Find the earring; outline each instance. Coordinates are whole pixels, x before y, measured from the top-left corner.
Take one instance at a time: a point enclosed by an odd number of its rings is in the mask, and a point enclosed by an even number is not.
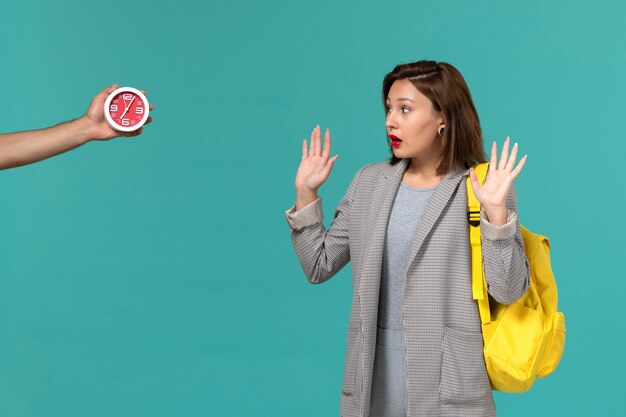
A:
[[[442,127],[438,129],[438,132],[439,136],[443,136],[443,133],[444,127]]]

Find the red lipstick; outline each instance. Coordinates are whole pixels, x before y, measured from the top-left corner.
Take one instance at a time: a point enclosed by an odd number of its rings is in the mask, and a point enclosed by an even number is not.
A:
[[[402,141],[399,137],[390,134],[388,136],[391,141],[391,145],[394,147],[399,147]]]

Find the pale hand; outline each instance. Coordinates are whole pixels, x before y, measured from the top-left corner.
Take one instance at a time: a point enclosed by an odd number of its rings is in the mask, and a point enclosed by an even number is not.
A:
[[[109,94],[118,88],[118,83],[106,88],[94,97],[86,113],[82,118],[88,126],[89,140],[108,140],[117,137],[123,136],[128,137],[132,137],[140,135],[143,131],[143,127],[133,132],[123,132],[115,130],[109,126],[104,117],[104,104]],[[149,116],[145,124],[152,123],[152,116]],[[155,107],[150,104],[150,112]],[[144,95],[146,94],[144,90],[141,90]]]
[[[506,220],[506,199],[513,181],[520,173],[526,161],[527,154],[520,160],[518,165],[514,168],[516,160],[518,148],[517,143],[513,146],[510,156],[508,155],[510,138],[508,136],[503,147],[500,162],[497,161],[497,146],[494,140],[491,151],[491,160],[489,166],[487,179],[483,185],[480,185],[476,174],[472,168],[470,168],[470,176],[473,190],[476,197],[489,216],[494,218],[496,213],[505,213],[504,217]],[[490,211],[494,216],[489,215]]]
[[[297,190],[316,192],[317,190],[327,179],[338,155],[329,159],[331,144],[329,129],[326,129],[324,141],[324,146],[322,151],[320,126],[318,124],[311,133],[310,142],[310,151],[308,148],[306,139],[303,139],[302,146],[302,159],[296,175],[295,186]]]

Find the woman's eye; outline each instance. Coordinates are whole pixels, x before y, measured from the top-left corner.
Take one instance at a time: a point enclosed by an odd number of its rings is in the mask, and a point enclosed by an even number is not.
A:
[[[406,107],[402,107],[402,111],[403,113],[407,113],[411,110],[410,109]]]
[[[391,107],[390,106],[386,106],[386,111],[387,113],[391,112]]]

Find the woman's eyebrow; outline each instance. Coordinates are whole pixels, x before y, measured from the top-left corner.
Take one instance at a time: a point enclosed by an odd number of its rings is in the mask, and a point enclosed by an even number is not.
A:
[[[396,101],[408,101],[414,103],[416,102],[410,98],[406,97],[399,97],[401,98],[397,98]],[[388,98],[387,97],[386,103],[388,104],[391,100]]]
[[[414,100],[410,99],[412,98],[404,97],[400,97],[402,98],[398,98],[397,101],[406,101],[413,102],[414,104]]]

